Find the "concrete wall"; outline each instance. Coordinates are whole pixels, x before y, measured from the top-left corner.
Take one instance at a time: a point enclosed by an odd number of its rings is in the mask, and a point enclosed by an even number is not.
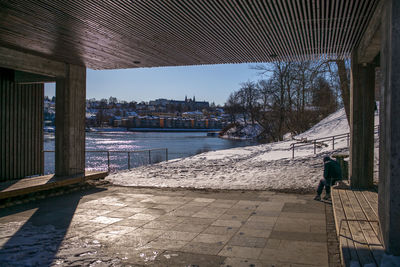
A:
[[[400,111],[400,78],[399,74],[400,68],[400,1],[396,0],[386,0],[383,18],[382,29],[381,67],[382,73],[382,83],[380,95],[380,143],[379,152],[380,156],[379,173],[379,184],[378,207],[380,223],[385,248],[388,253],[400,256],[400,121],[399,117]]]
[[[0,181],[16,179],[31,175],[40,174],[43,172],[43,116],[44,84],[26,84],[22,85],[14,83],[14,72],[10,70],[0,68],[0,154]]]

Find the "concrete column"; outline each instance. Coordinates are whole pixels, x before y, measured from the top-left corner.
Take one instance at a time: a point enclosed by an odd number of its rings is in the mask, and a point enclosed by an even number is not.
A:
[[[373,186],[374,143],[374,114],[375,66],[372,64],[358,64],[357,53],[354,52],[351,59],[351,81],[350,104],[350,125],[351,131],[350,138],[350,182],[352,188],[367,188]]]
[[[73,65],[67,65],[66,70],[65,77],[57,77],[56,82],[56,125],[55,154],[55,174],[58,176],[66,176],[84,174],[85,166],[85,111],[86,89],[86,71],[85,67]]]
[[[382,82],[380,104],[380,149],[379,184],[379,214],[380,222],[385,248],[388,253],[400,256],[400,117],[400,30],[400,1],[396,0],[386,0],[382,20],[382,35],[381,58]]]

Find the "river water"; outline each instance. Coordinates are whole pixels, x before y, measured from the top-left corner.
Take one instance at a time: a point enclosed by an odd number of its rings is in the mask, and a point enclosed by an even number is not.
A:
[[[258,144],[256,141],[242,141],[222,139],[217,137],[208,137],[206,132],[106,132],[91,132],[86,134],[86,151],[133,151],[160,148],[164,149],[149,152],[147,151],[130,153],[130,168],[165,160],[167,156],[166,150],[163,148],[168,148],[168,160],[173,159],[191,156],[206,151],[218,150]],[[110,163],[108,165],[107,152],[86,152],[86,169],[93,170],[106,170],[110,164],[110,171],[128,169],[128,153],[122,153],[110,152]],[[54,152],[45,152],[45,173],[54,173]],[[54,134],[45,134],[44,141],[44,150],[54,150]]]

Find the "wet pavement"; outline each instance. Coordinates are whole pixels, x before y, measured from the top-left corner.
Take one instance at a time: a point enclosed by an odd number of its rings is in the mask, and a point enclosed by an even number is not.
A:
[[[328,255],[325,210],[325,203],[313,201],[313,195],[284,194],[266,191],[215,191],[174,189],[154,189],[107,186],[45,199],[26,204],[0,210],[0,266],[7,266],[135,266],[328,266]]]

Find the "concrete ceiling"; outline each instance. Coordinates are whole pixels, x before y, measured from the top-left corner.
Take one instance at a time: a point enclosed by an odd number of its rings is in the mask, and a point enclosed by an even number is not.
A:
[[[379,0],[258,0],[129,0],[0,0],[0,46],[16,49],[64,62],[81,65],[94,69],[108,69],[231,63],[282,61],[296,61],[320,58],[346,58],[358,43],[370,20]]]

